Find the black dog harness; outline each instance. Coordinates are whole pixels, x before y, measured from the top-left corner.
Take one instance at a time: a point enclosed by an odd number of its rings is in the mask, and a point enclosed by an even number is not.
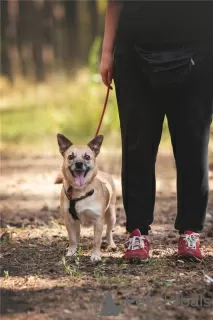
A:
[[[69,213],[71,214],[74,220],[78,220],[80,221],[77,215],[76,209],[75,206],[76,202],[77,202],[86,198],[90,196],[94,193],[94,189],[91,190],[84,195],[78,198],[72,198],[73,187],[72,189],[71,185],[67,190],[67,192],[64,187],[64,190],[67,197],[70,201]]]

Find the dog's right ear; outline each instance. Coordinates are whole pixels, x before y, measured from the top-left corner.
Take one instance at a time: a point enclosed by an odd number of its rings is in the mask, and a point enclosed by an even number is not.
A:
[[[73,145],[71,141],[69,140],[63,135],[59,133],[57,135],[57,139],[59,147],[59,150],[62,155],[64,155],[65,151],[71,146]]]

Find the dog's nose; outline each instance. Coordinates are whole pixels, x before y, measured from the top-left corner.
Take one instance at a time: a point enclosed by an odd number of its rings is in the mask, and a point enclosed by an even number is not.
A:
[[[76,170],[77,169],[82,169],[83,167],[83,162],[79,162],[81,161],[75,163]]]

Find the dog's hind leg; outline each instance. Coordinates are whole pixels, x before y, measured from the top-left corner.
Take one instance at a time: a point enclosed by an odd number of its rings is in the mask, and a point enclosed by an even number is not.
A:
[[[68,234],[69,240],[69,245],[68,250],[66,256],[72,256],[76,254],[78,242],[80,235],[80,225],[79,221],[71,221],[71,219],[70,214],[66,214],[65,219],[65,223]]]
[[[106,237],[108,244],[109,248],[116,248],[116,246],[114,242],[113,237],[112,231],[115,225],[116,221],[116,211],[115,204],[110,204],[109,208],[107,209],[105,218],[107,226],[106,233]]]

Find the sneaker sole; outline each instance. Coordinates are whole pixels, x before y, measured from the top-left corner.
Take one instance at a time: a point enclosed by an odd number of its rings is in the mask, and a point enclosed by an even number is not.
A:
[[[140,263],[147,262],[149,259],[149,257],[145,258],[140,257],[142,256],[129,257],[125,257],[124,255],[123,259],[128,262],[133,263]]]
[[[180,259],[188,260],[188,261],[190,260],[194,262],[200,262],[204,259],[203,258],[199,258],[193,255],[193,254],[189,252],[181,255],[177,255],[177,258]]]

